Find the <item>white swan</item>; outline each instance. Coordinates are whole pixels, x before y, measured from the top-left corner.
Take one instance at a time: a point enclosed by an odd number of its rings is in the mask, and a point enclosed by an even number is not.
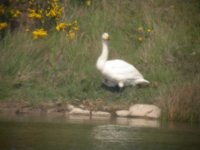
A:
[[[108,46],[109,34],[107,33],[103,33],[102,36],[102,52],[97,61],[96,66],[98,70],[102,73],[104,79],[103,83],[110,87],[112,87],[117,85],[121,88],[125,86],[132,85],[132,86],[141,85],[148,85],[150,82],[144,79],[143,75],[132,65],[122,60],[118,59],[112,60],[108,60],[108,50],[109,52]]]

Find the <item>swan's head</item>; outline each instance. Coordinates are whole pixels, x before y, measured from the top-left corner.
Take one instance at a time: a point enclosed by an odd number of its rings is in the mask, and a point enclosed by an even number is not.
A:
[[[103,33],[102,36],[102,40],[107,40],[105,41],[110,40],[109,34],[107,33]]]

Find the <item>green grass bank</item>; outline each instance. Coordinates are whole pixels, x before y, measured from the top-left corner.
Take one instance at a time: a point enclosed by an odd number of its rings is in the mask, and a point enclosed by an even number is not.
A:
[[[161,107],[163,111],[163,115],[170,120],[199,120],[200,116],[200,29],[200,4],[198,0],[157,0],[151,0],[147,1],[141,0],[93,0],[92,5],[86,6],[80,1],[71,0],[62,2],[65,8],[63,20],[77,20],[80,28],[74,40],[67,40],[66,35],[52,30],[45,38],[34,40],[29,32],[24,32],[23,26],[13,31],[7,31],[4,37],[0,42],[0,101],[17,100],[23,100],[34,103],[53,101],[74,102],[82,102],[87,101],[94,102],[97,100],[112,104],[127,105],[133,103],[152,103]],[[152,84],[147,88],[141,88],[129,87],[120,93],[115,93],[101,87],[101,75],[95,67],[96,61],[101,52],[101,33],[107,32],[111,35],[110,48],[110,59],[118,58],[123,59],[136,66],[144,76]]]

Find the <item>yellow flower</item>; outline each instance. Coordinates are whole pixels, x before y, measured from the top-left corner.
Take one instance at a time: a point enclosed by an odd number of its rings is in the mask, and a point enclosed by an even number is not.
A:
[[[74,31],[70,30],[67,34],[67,38],[70,40],[74,40],[76,37],[76,33]]]
[[[47,31],[46,31],[42,28],[40,29],[36,29],[36,30],[32,32],[33,36],[33,40],[34,39],[42,38],[47,36]]]
[[[2,30],[8,27],[8,24],[5,22],[0,22],[0,30]]]
[[[29,9],[28,10],[29,12],[28,17],[30,18],[41,19],[42,17],[42,11],[41,10],[38,12],[35,11],[37,10]]]
[[[78,31],[79,29],[79,27],[75,26],[71,28],[73,29],[71,30]]]
[[[73,24],[69,23],[65,25],[67,26],[65,27],[71,28],[73,26],[71,25]]]
[[[152,29],[148,28],[147,31],[148,33],[152,32]]]
[[[77,26],[78,22],[77,20],[73,21],[72,25],[73,24],[75,26]]]
[[[66,28],[66,23],[61,23],[56,26],[56,30],[59,31],[64,30],[65,26]]]
[[[142,31],[144,30],[142,26],[140,26],[140,28],[139,26],[137,30],[140,32],[144,32]]]
[[[142,37],[138,37],[138,41],[142,42],[143,40],[143,38]]]
[[[18,10],[11,10],[11,14],[13,18],[16,18],[20,16],[21,14],[22,13]]]
[[[57,14],[55,10],[53,9],[51,9],[47,14],[46,16],[52,17],[52,18],[57,16]]]
[[[71,26],[68,26],[72,29],[70,30],[78,31],[79,29],[78,25],[78,21],[76,20],[72,22]]]
[[[46,16],[54,18],[56,18],[60,17],[62,13],[64,8],[63,7],[59,7],[58,5],[53,3],[52,6],[53,7],[49,10],[50,11],[46,13]]]
[[[87,6],[91,6],[92,1],[90,0],[85,0],[85,5]]]

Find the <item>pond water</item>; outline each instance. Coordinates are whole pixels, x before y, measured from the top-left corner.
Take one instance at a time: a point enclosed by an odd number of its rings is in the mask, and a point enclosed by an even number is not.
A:
[[[178,124],[172,123],[164,124],[154,120],[132,119],[121,118],[110,120],[95,119],[91,120],[83,118],[72,118],[68,119],[64,118],[50,118],[17,116],[12,117],[0,116],[0,150],[200,150],[200,129],[198,125]]]

